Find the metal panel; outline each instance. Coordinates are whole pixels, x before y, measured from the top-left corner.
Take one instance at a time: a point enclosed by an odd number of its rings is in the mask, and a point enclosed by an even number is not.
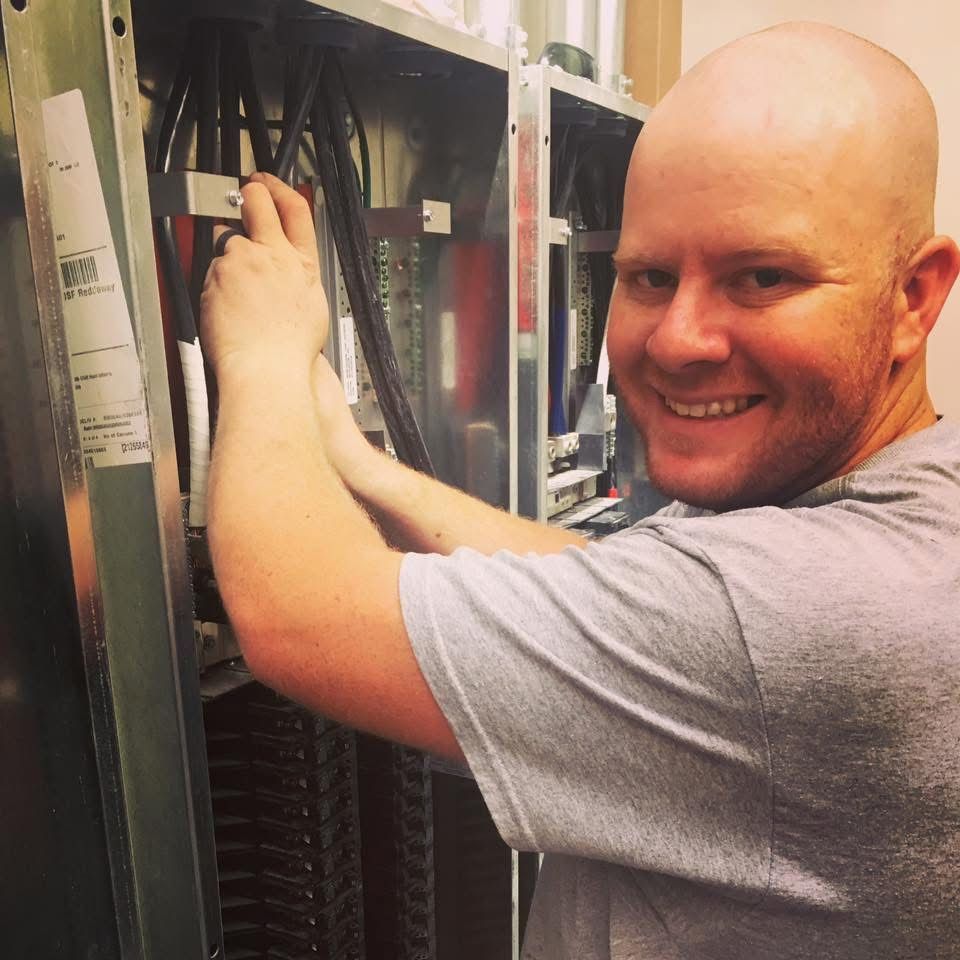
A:
[[[371,145],[371,154],[382,157],[382,180],[374,185],[374,205],[404,206],[429,197],[450,203],[452,217],[450,236],[390,241],[387,263],[391,295],[391,325],[408,391],[440,479],[504,508],[510,505],[509,385],[510,371],[510,301],[508,272],[510,208],[508,157],[512,135],[508,126],[507,86],[504,74],[461,61],[451,65],[452,74],[392,78],[385,84],[376,64],[359,53],[349,64],[351,79],[370,133],[371,119],[380,116],[380,148]],[[417,353],[408,344],[408,330],[420,325]],[[472,110],[463,110],[463,88],[471,89]],[[408,267],[416,261],[416,285]]]
[[[5,3],[3,17],[20,170],[25,189],[26,217],[52,411],[80,627],[90,688],[101,692],[91,703],[94,727],[105,734],[96,742],[104,809],[118,818],[108,823],[113,883],[125,956],[206,957],[220,950],[219,918],[197,672],[153,252],[129,6],[124,2],[33,0],[22,12]],[[83,92],[124,290],[143,368],[153,455],[152,463],[83,470],[50,217],[41,101],[76,87]],[[107,741],[114,730],[117,752]],[[114,766],[118,753],[121,790]]]
[[[102,653],[87,628],[95,609],[83,585],[74,583],[68,538],[89,529],[89,516],[83,504],[73,500],[66,514],[50,393],[62,389],[62,382],[48,385],[42,350],[57,350],[57,337],[41,337],[18,162],[5,51],[0,51],[0,282],[4,304],[0,316],[0,622],[4,627],[0,651],[0,840],[0,917],[4,957],[82,956],[96,960],[120,958],[121,946],[133,957],[136,941],[129,921],[130,885],[122,875],[125,840],[115,745],[110,725],[102,722],[110,692],[101,685],[84,683],[85,668],[95,668]],[[118,870],[111,881],[110,860]],[[101,792],[113,802],[102,805]]]

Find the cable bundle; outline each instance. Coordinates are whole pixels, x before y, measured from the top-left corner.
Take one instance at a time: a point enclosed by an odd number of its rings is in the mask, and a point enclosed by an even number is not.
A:
[[[246,32],[240,25],[215,21],[199,22],[183,53],[163,118],[157,144],[155,169],[162,173],[170,171],[174,142],[191,101],[195,107],[197,136],[196,163],[198,171],[213,173],[219,168],[227,175],[240,175],[240,104],[242,99],[256,162],[272,167],[273,157],[268,130],[256,84]],[[210,451],[210,423],[207,381],[199,342],[196,319],[200,293],[212,255],[213,219],[197,216],[194,226],[193,253],[189,285],[181,267],[173,217],[162,217],[157,228],[158,253],[168,293],[186,392],[190,458],[190,502],[188,523],[192,528],[206,525],[206,498]]]
[[[342,272],[364,355],[391,440],[401,462],[432,476],[434,469],[405,391],[371,259],[370,243],[362,215],[362,200],[350,151],[343,108],[347,101],[339,55],[329,50],[324,63],[321,88],[311,111],[311,125],[320,177]]]

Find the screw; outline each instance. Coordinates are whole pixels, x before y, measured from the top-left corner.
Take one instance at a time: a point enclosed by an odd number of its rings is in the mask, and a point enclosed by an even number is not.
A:
[[[242,194],[239,189],[231,189],[226,194],[226,200],[231,206],[239,208],[244,202]]]
[[[422,218],[425,223],[433,222],[434,214],[431,208],[424,208],[422,214]]]

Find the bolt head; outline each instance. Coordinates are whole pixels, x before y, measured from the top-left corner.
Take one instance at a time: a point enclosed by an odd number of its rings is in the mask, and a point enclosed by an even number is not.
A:
[[[238,189],[231,189],[226,194],[226,199],[229,204],[234,207],[239,207],[244,203],[241,191]]]

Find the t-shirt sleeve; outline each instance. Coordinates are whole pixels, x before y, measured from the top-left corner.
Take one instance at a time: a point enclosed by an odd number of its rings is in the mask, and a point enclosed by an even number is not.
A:
[[[449,557],[408,554],[401,567],[400,590],[405,624],[419,664],[467,759],[503,838],[515,848],[583,856],[731,888],[750,898],[763,892],[769,875],[771,798],[768,754],[760,698],[739,625],[722,582],[709,560],[672,530],[640,526],[587,547],[545,557],[498,553],[491,558],[463,548]]]

